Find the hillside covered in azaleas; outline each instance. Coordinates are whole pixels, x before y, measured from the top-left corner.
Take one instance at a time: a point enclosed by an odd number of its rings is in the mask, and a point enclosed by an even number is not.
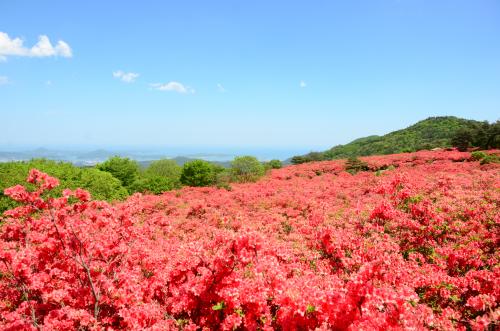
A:
[[[38,191],[28,193],[21,185],[7,189],[4,193],[25,205],[7,212],[0,229],[0,329],[11,330],[105,330],[124,329],[140,330],[263,329],[377,330],[422,329],[451,330],[482,330],[498,328],[500,293],[499,236],[500,214],[500,165],[474,162],[468,153],[437,151],[363,158],[371,170],[352,175],[344,171],[344,161],[327,161],[288,167],[270,172],[265,178],[254,184],[234,184],[231,190],[211,188],[187,188],[157,196],[136,194],[123,203],[112,204],[91,200],[88,192],[64,190],[63,197],[44,199],[44,192],[57,186],[58,181],[36,170],[31,171],[28,181],[38,184]]]

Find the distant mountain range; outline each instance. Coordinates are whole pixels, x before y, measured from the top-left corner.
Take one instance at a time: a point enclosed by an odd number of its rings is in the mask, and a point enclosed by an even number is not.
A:
[[[481,127],[488,126],[487,122],[464,119],[452,116],[446,116],[442,117],[431,117],[418,122],[410,127],[392,132],[382,136],[374,135],[357,139],[347,144],[335,146],[328,150],[320,152],[313,152],[303,155],[295,156],[287,161],[293,163],[300,163],[314,161],[337,159],[341,159],[356,156],[362,156],[392,154],[406,152],[410,152],[424,149],[443,148],[450,147],[452,137],[458,132],[462,130],[474,131]],[[498,122],[494,125],[498,126]]]
[[[157,153],[125,152],[119,152],[100,149],[92,151],[70,151],[54,150],[43,148],[38,148],[33,150],[23,151],[0,151],[0,162],[19,161],[27,161],[33,159],[41,158],[58,161],[63,161],[70,162],[78,166],[93,166],[104,161],[113,156],[118,155],[122,157],[127,157],[138,161],[140,165],[145,167],[155,160],[164,159],[173,159],[181,166],[187,162],[196,159],[203,159],[222,166],[227,167],[230,165],[229,159],[234,158],[230,155],[224,154],[202,154],[200,153],[187,156],[182,156],[170,157],[166,155]]]
[[[494,124],[473,120],[464,119],[452,116],[430,117],[404,129],[395,131],[381,136],[373,135],[357,139],[347,144],[334,146],[328,150],[319,152],[312,152],[286,159],[293,153],[286,154],[274,152],[272,157],[268,154],[261,159],[266,161],[279,155],[284,164],[347,158],[353,156],[380,155],[415,151],[424,149],[443,148],[450,147],[452,137],[462,130],[476,131],[480,128],[489,127],[486,131],[495,132],[492,146],[498,145],[500,125],[498,121]],[[138,161],[143,167],[155,160],[164,159],[173,159],[180,165],[195,159],[202,159],[225,167],[230,166],[230,161],[237,155],[233,154],[213,153],[187,153],[183,155],[175,156],[163,154],[161,151],[117,151],[102,149],[87,151],[56,150],[44,148],[40,148],[24,151],[13,151],[6,147],[7,151],[0,151],[0,162],[19,161],[25,161],[37,158],[43,158],[51,160],[70,162],[78,166],[93,166],[106,160],[111,157],[116,155],[129,158]],[[247,152],[247,154],[258,156],[254,153]]]

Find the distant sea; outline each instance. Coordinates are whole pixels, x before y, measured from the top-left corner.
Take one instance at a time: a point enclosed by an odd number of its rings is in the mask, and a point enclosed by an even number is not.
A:
[[[83,166],[90,166],[104,161],[110,157],[117,155],[123,157],[127,157],[140,162],[156,160],[166,158],[177,158],[200,159],[216,162],[224,162],[231,161],[235,156],[251,155],[256,157],[261,161],[268,161],[272,159],[278,159],[283,161],[290,158],[295,155],[305,154],[313,149],[303,148],[291,148],[287,149],[281,148],[241,147],[158,147],[141,147],[135,146],[131,147],[121,146],[59,146],[53,147],[17,146],[0,146],[0,162],[19,161],[29,160],[35,158],[44,158],[52,160],[72,162],[76,165]]]

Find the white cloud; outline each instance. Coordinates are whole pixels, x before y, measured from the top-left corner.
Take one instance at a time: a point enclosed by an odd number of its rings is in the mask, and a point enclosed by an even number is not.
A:
[[[0,32],[0,61],[6,61],[8,56],[44,57],[58,56],[67,57],[72,57],[72,51],[70,47],[66,42],[59,40],[54,48],[47,35],[40,35],[37,43],[33,47],[29,48],[25,47],[23,39],[17,38],[11,39],[8,34],[4,32]]]
[[[304,88],[308,85],[304,82],[306,81],[301,80],[300,83],[300,87],[302,88]]]
[[[195,90],[178,82],[172,81],[167,83],[161,84],[163,83],[158,83],[150,84],[151,87],[156,90],[165,91],[172,91],[183,94],[190,93],[192,94],[195,93]]]
[[[72,57],[72,51],[69,45],[66,42],[59,40],[55,48],[57,54],[64,57]]]
[[[39,57],[43,57],[52,56],[56,54],[56,50],[55,49],[52,45],[48,37],[44,35],[43,35],[39,37],[39,39],[38,43],[34,45],[31,49],[30,53],[34,56]]]
[[[10,39],[10,38],[7,33],[1,32],[0,33],[0,53],[5,59],[6,55],[12,55],[25,56],[26,54],[29,50],[23,47],[23,42],[20,38]]]
[[[9,83],[9,80],[7,76],[0,76],[0,85],[4,85]]]
[[[222,84],[218,83],[217,86],[218,91],[222,93],[225,93],[227,91],[223,86]]]
[[[128,73],[126,73],[120,70],[113,72],[113,77],[117,78],[123,81],[123,82],[130,83],[134,82],[139,76],[139,74],[130,72]]]

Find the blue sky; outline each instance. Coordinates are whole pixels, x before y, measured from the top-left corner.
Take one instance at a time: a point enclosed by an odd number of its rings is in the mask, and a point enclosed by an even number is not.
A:
[[[45,1],[1,0],[0,5],[0,114],[3,122],[0,146],[30,145],[37,146],[79,145],[108,146],[124,145],[147,146],[278,148],[300,150],[324,149],[362,136],[386,133],[409,125],[428,116],[451,115],[481,120],[497,121],[500,113],[500,1],[478,0],[228,1]]]

